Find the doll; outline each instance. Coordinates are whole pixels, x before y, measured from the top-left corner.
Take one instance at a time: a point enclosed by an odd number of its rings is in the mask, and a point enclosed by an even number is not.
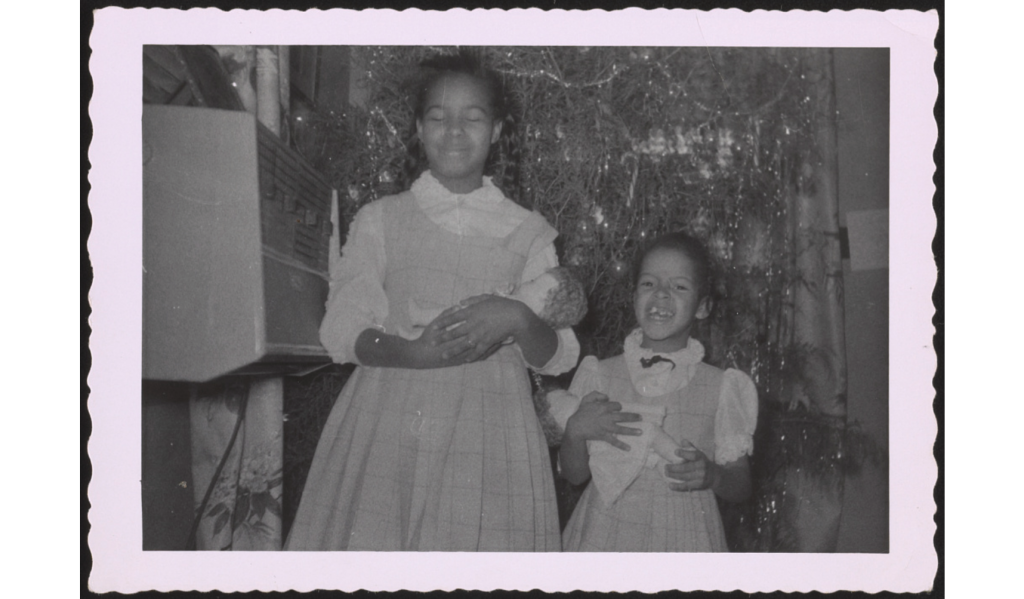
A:
[[[567,328],[575,325],[585,316],[587,309],[586,295],[581,284],[567,267],[554,267],[532,280],[516,285],[510,285],[504,289],[496,290],[494,294],[523,302],[542,320],[552,328],[556,330]],[[442,312],[444,308],[427,308],[420,305],[414,298],[410,298],[408,304],[409,314],[412,325],[410,328],[400,328],[398,334],[408,339],[417,339],[428,324]]]

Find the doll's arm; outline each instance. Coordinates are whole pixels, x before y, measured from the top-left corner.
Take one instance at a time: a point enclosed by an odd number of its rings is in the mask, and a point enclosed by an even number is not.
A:
[[[683,460],[676,453],[679,447],[672,437],[665,432],[660,426],[652,428],[652,436],[651,447],[656,454],[668,463],[675,463]]]

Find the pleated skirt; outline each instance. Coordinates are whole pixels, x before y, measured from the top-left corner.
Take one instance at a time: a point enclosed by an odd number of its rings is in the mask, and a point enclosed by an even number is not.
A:
[[[285,548],[291,550],[433,551],[559,551],[560,543],[556,502],[549,454],[532,404],[529,385],[521,357],[508,346],[483,362],[435,370],[416,370],[358,367],[336,401],[321,437]]]
[[[645,468],[638,478],[625,490],[611,506],[605,506],[593,484],[588,486],[581,497],[563,534],[563,551],[658,552],[728,552],[722,523],[715,496],[711,490],[684,492],[672,491],[657,470]]]

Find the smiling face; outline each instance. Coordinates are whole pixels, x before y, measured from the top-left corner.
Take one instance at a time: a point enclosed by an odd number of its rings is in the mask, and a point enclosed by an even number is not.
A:
[[[492,143],[498,139],[501,131],[501,122],[495,121],[491,100],[483,84],[479,81],[467,75],[449,75],[437,81],[427,96],[422,115],[417,121],[417,133],[426,153],[431,174],[451,192],[459,194],[469,193],[482,185],[484,168]]]
[[[681,251],[668,248],[657,248],[648,253],[643,260],[634,297],[634,307],[637,320],[643,331],[642,347],[651,349],[656,352],[669,353],[686,347],[694,323],[710,314],[709,300],[701,294],[697,266],[691,258]]]

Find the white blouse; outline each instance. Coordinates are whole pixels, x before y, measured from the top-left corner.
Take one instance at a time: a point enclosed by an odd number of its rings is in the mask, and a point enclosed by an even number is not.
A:
[[[338,254],[338,239],[334,237],[331,244],[330,287],[325,316],[320,329],[321,342],[336,363],[359,363],[355,353],[355,341],[366,328],[381,328],[389,312],[388,300],[383,288],[386,263],[381,202],[373,202],[359,209],[354,218],[340,259],[334,259]],[[503,238],[525,220],[530,212],[506,198],[489,177],[484,177],[484,186],[468,194],[452,194],[427,171],[412,185],[410,190],[420,208],[432,222],[457,235]],[[536,370],[543,374],[560,374],[576,366],[580,350],[578,341],[570,327],[556,331],[559,341],[558,348],[547,364]],[[530,281],[559,263],[552,243],[527,257],[521,282]]]

